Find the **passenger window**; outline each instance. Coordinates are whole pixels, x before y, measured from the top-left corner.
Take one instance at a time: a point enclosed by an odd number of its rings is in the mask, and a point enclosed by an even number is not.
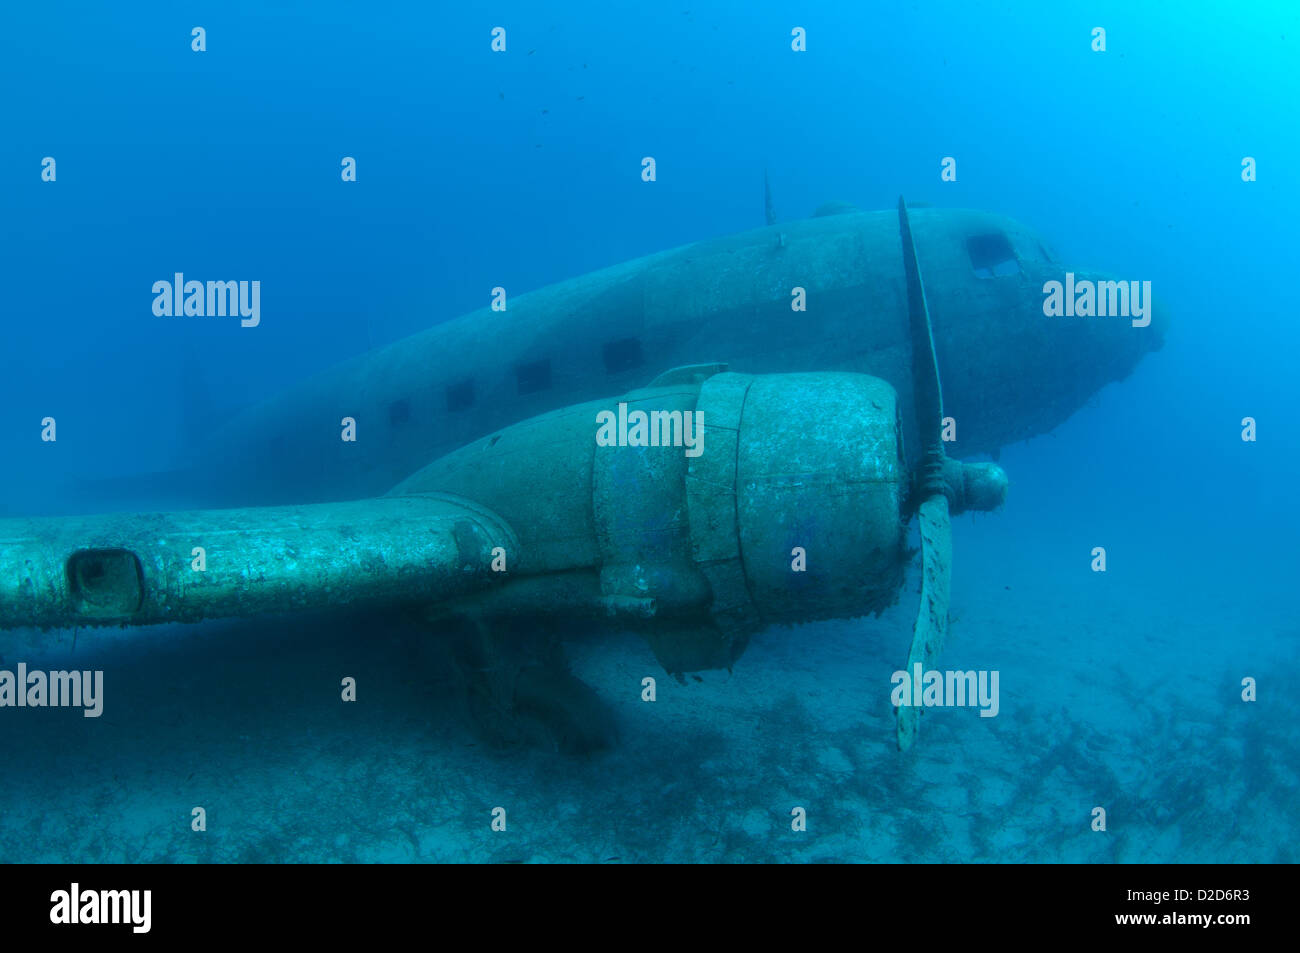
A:
[[[549,358],[516,366],[515,370],[518,394],[524,394],[531,393],[551,388],[551,366]]]
[[[474,383],[472,379],[465,379],[446,388],[446,405],[449,412],[463,411],[473,407],[475,400],[475,394]]]
[[[639,367],[644,363],[640,340],[636,338],[624,338],[618,340],[607,342],[603,345],[603,358],[607,374],[613,374],[623,372]]]

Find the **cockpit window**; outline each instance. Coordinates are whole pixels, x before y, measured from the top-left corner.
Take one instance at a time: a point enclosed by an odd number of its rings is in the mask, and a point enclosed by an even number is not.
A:
[[[967,248],[976,278],[990,278],[1014,275],[1020,272],[1020,265],[1015,253],[1005,235],[998,233],[972,236],[967,239]]]

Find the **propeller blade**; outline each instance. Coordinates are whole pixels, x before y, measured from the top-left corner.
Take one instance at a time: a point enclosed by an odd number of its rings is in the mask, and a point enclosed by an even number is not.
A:
[[[909,314],[909,327],[911,336],[913,392],[921,448],[924,453],[942,453],[941,432],[943,412],[942,390],[927,301],[911,228],[910,219],[904,199],[900,196],[898,210]]]
[[[952,547],[950,518],[947,497],[936,494],[924,501],[919,508],[918,520],[922,544],[922,586],[914,633],[905,670],[909,679],[913,680],[912,705],[897,707],[897,741],[900,752],[911,747],[917,735],[921,710],[920,679],[915,673],[919,663],[922,673],[929,670],[943,648],[948,628]]]
[[[917,737],[921,710],[920,677],[915,671],[919,663],[922,674],[929,669],[943,647],[948,625],[952,544],[949,499],[943,490],[944,450],[941,438],[943,410],[941,384],[927,302],[906,204],[900,195],[898,213],[907,291],[913,367],[913,391],[921,448],[917,489],[921,501],[917,514],[922,543],[922,588],[906,670],[913,683],[911,706],[897,706],[897,742],[901,752],[909,749]]]

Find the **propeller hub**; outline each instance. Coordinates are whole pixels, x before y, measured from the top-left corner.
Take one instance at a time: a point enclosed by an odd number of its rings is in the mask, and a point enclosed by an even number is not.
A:
[[[1005,503],[1009,482],[1006,472],[998,464],[991,462],[965,463],[950,460],[945,479],[954,492],[950,496],[953,514],[970,510],[991,511],[998,509]]]

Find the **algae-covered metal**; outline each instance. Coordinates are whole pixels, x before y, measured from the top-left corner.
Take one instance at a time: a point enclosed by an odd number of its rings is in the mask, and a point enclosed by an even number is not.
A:
[[[902,449],[896,392],[886,382],[862,375],[834,373],[751,376],[709,369],[663,377],[668,383],[542,415],[490,435],[428,465],[381,497],[345,503],[172,513],[0,521],[0,627],[151,624],[377,602],[422,606],[432,615],[471,615],[480,622],[517,616],[613,615],[645,634],[671,672],[732,665],[755,630],[772,622],[850,617],[877,612],[895,599],[902,579],[909,475]],[[953,466],[956,497],[997,506],[1006,482],[990,484],[988,466]],[[639,433],[628,421],[649,422]]]
[[[0,628],[114,625],[136,626],[323,608],[448,599],[488,583],[487,563],[492,548],[515,546],[513,534],[495,515],[468,501],[423,494],[344,503],[228,510],[0,520]]]

